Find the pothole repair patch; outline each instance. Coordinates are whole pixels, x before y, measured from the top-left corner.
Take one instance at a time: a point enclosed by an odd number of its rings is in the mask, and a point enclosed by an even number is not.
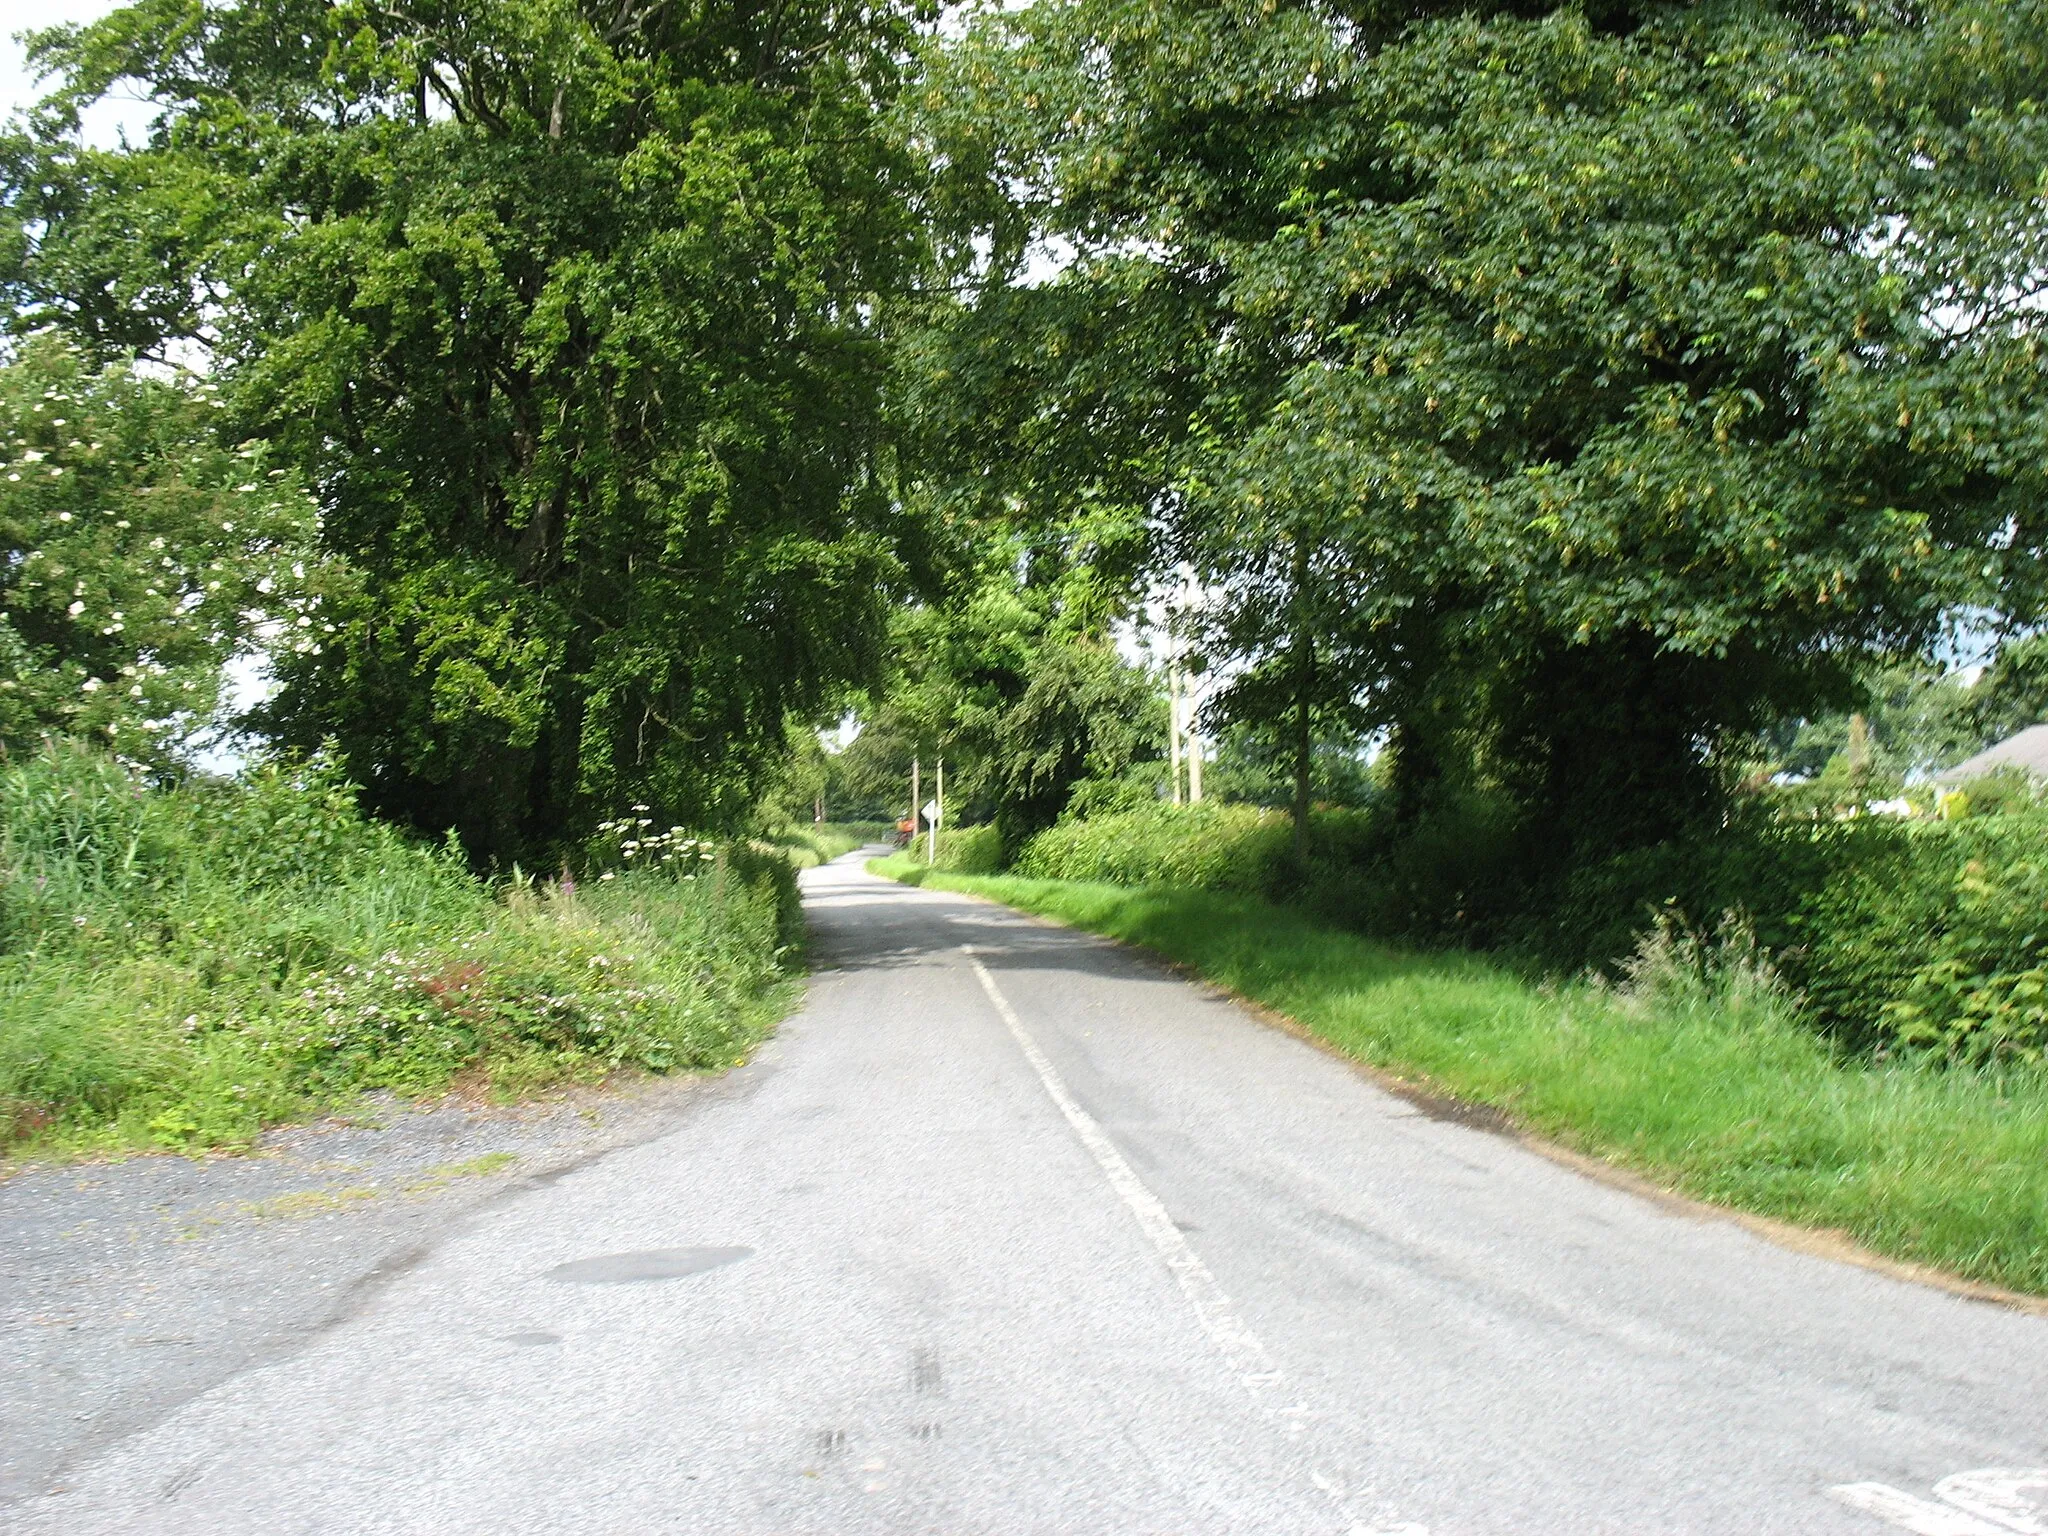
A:
[[[754,1250],[747,1247],[695,1247],[652,1250],[599,1256],[560,1264],[547,1272],[547,1277],[560,1282],[594,1284],[646,1282],[686,1277],[750,1257]]]

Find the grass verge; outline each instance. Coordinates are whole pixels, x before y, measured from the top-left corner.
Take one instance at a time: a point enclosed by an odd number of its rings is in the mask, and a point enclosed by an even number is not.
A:
[[[1741,968],[1652,956],[1629,988],[1537,985],[1473,954],[1406,952],[1321,926],[1297,912],[1249,897],[1176,887],[1132,887],[932,871],[898,854],[868,866],[895,879],[983,896],[1151,950],[1294,1020],[1310,1034],[1349,1056],[1461,1099],[1496,1107],[1522,1127],[1710,1202],[1844,1234],[1870,1251],[2016,1290],[2048,1295],[2048,1074],[2032,1068],[1940,1069],[1841,1058],[1795,1019],[1788,999]]]
[[[185,1150],[246,1144],[264,1126],[347,1105],[368,1089],[432,1097],[456,1087],[509,1099],[553,1083],[631,1072],[720,1069],[738,1061],[784,1011],[802,925],[788,864],[747,846],[687,842],[688,857],[572,882],[479,881],[453,849],[422,846],[359,814],[352,789],[323,762],[263,767],[235,783],[153,788],[121,763],[80,745],[62,743],[0,765],[0,1159],[152,1147]]]

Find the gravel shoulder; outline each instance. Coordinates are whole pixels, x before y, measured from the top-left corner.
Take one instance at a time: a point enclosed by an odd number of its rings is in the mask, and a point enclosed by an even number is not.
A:
[[[187,1402],[243,1371],[289,1356],[347,1318],[489,1204],[538,1187],[609,1152],[657,1137],[717,1085],[704,1079],[675,1077],[580,1089],[519,1105],[371,1100],[353,1115],[271,1131],[247,1154],[189,1158],[167,1155],[88,1164],[0,1166],[0,1517],[9,1506],[63,1487],[67,1468],[155,1424]]]

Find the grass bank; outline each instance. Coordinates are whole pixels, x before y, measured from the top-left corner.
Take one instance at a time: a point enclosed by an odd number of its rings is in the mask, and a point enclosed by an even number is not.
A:
[[[1298,912],[1247,896],[1178,887],[1140,887],[931,871],[899,855],[870,865],[893,878],[976,894],[1149,949],[1290,1018],[1335,1049],[1422,1085],[1501,1110],[1520,1126],[1708,1201],[1813,1227],[1839,1230],[1872,1251],[2009,1288],[2048,1295],[2048,1073],[2027,1066],[1935,1068],[1844,1057],[1797,1021],[1789,1000],[1743,952],[1702,950],[1668,934],[1648,946],[1622,987],[1535,984],[1474,954],[1405,952],[1320,925]]]
[[[580,884],[478,881],[455,850],[422,846],[359,813],[352,788],[320,763],[256,770],[239,783],[154,788],[102,752],[64,743],[0,766],[0,1155],[239,1145],[266,1125],[304,1116],[378,1088],[420,1097],[460,1085],[502,1097],[615,1072],[730,1066],[778,1017],[801,920],[788,864],[752,848],[668,839],[655,866],[598,872]]]

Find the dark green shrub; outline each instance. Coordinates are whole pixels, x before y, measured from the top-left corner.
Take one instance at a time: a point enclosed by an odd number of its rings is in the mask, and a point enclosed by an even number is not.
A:
[[[1406,827],[1366,812],[1319,816],[1312,824],[1311,865],[1302,900],[1328,918],[1367,936],[1481,948],[1497,945],[1527,904],[1534,858],[1525,831],[1505,803],[1475,795],[1446,798]]]
[[[1861,1038],[1970,1063],[2016,1057],[2039,1061],[2048,1042],[2043,970],[2048,933],[2048,815],[2034,812],[1906,828],[1886,859],[1840,872],[1802,912],[1808,937],[1797,975],[1817,1019],[1849,1025]]]
[[[1380,938],[1507,949],[1550,973],[1595,969],[1620,978],[1648,932],[1711,932],[1729,915],[1796,995],[1805,1021],[1850,1050],[1911,1050],[1965,1062],[2042,1058],[2048,1051],[2048,809],[1936,823],[1867,816],[1848,820],[1775,819],[1758,806],[1715,834],[1630,851],[1578,869],[1546,867],[1545,843],[1495,802],[1479,797],[1445,802],[1403,828],[1367,812],[1323,813],[1314,820],[1307,878],[1296,868],[1288,815],[1241,805],[1165,806],[1062,823],[1030,840],[1014,869],[1036,878],[1186,886],[1294,901],[1343,926]]]
[[[1676,840],[1630,851],[1539,881],[1536,895],[1508,926],[1507,941],[1549,968],[1570,971],[1590,966],[1610,972],[1660,914],[1672,912],[1709,922],[1730,909],[1748,913],[1760,942],[1775,953],[1804,943],[1809,935],[1801,911],[1834,876],[1868,861],[1883,862],[1903,834],[1901,824],[1887,819],[1776,822],[1760,814],[1732,824],[1715,837]]]
[[[991,874],[1002,867],[1002,842],[999,828],[993,825],[940,830],[934,867],[964,874]],[[924,839],[915,840],[910,851],[921,857],[927,845]]]
[[[2029,812],[1946,823],[1867,817],[1838,822],[1756,822],[1727,828],[1719,837],[1642,849],[1569,874],[1558,883],[1549,909],[1527,913],[1518,934],[1523,948],[1554,969],[1589,964],[1611,970],[1641,931],[1665,913],[1704,923],[1729,910],[1741,913],[1799,996],[1806,1021],[1851,1048],[1932,1051],[1961,1061],[2037,1055],[2048,1042],[2047,1018],[2035,993],[2048,932],[2048,813]]]

